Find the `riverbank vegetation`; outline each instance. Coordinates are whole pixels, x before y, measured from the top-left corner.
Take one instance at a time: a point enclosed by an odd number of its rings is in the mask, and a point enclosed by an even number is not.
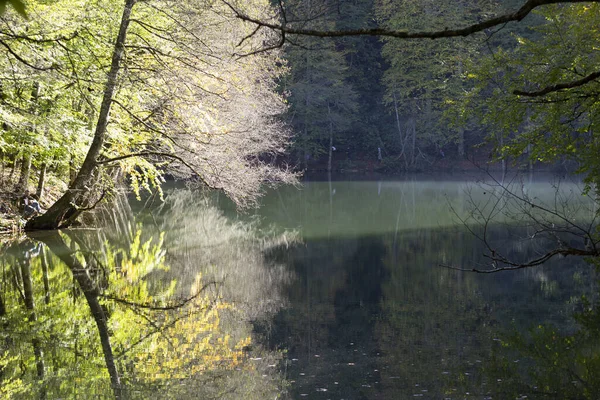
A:
[[[586,180],[582,192],[593,204],[583,209],[570,200],[580,192],[546,200],[497,182],[460,203],[472,213],[462,222],[484,248],[485,266],[468,270],[486,274],[538,266],[571,255],[599,258],[598,187],[600,182],[598,88],[600,1],[538,0],[496,2],[484,0],[439,1],[371,0],[340,1],[114,0],[0,0],[0,231],[51,230],[75,225],[84,213],[112,200],[116,203],[122,186],[139,197],[145,190],[162,199],[161,185],[169,178],[226,194],[239,208],[255,205],[265,185],[296,182],[296,171],[321,168],[328,171],[366,168],[386,172],[440,170],[470,162],[509,164],[532,171],[542,163],[562,173],[578,172]],[[51,232],[0,245],[2,266],[0,379],[2,394],[16,398],[78,396],[77,390],[117,398],[127,397],[126,388],[140,388],[133,396],[184,397],[276,397],[285,386],[274,368],[281,356],[253,346],[251,320],[259,326],[287,300],[278,289],[291,279],[289,273],[266,260],[266,253],[288,256],[289,236],[265,239],[250,225],[232,223],[194,192],[168,197],[173,213],[146,215],[158,229],[145,232],[126,218],[116,218],[113,238],[100,230]],[[572,397],[597,398],[598,301],[581,301],[584,310],[577,315],[582,330],[569,333],[541,330],[529,338],[518,337],[513,348],[529,360],[551,357],[554,365],[578,361],[565,367],[577,380]],[[404,284],[408,295],[422,304],[421,290],[398,271],[390,277],[383,273],[400,265],[394,253],[388,264],[364,262],[351,275],[366,283],[367,292],[394,298]],[[535,393],[544,384],[544,395],[559,397],[567,383],[564,368],[542,372],[550,378],[517,382],[530,366],[507,368],[511,358],[500,359],[500,372],[518,384],[511,396]],[[493,225],[499,215],[522,229],[529,244],[544,243],[528,253],[519,245],[502,253]],[[385,310],[388,316],[371,330],[405,332],[400,299]],[[332,236],[335,189],[330,182],[325,191],[329,223],[322,235]],[[42,207],[26,221],[22,218],[23,194],[30,192]],[[442,277],[450,282],[466,269],[449,264],[442,275],[426,275],[426,284]],[[460,302],[447,307],[451,291],[431,303],[445,318]],[[404,264],[411,265],[420,242],[438,242],[430,235],[407,247]],[[469,320],[474,327],[490,310],[475,303]],[[215,284],[229,276],[242,277],[233,290]],[[392,354],[404,339],[393,338],[379,343]],[[363,295],[333,290],[363,307]],[[402,208],[398,208],[391,250],[395,249]],[[428,208],[427,214],[439,228],[440,218]],[[540,346],[541,352],[527,353],[531,344]],[[445,239],[456,249],[455,236]],[[364,245],[365,260],[372,247]],[[368,278],[380,274],[370,287]],[[392,283],[380,290],[383,279]]]
[[[245,38],[251,33],[250,27],[232,17],[231,12],[217,2],[137,2],[132,0],[122,5],[111,1],[28,3],[28,20],[8,11],[3,15],[2,42],[6,51],[2,68],[2,163],[19,172],[12,183],[18,193],[33,185],[44,188],[50,175],[69,184],[69,189],[42,215],[29,221],[27,229],[59,228],[72,224],[80,214],[110,195],[116,183],[126,180],[133,191],[158,189],[165,175],[199,182],[203,186],[224,191],[241,206],[253,204],[264,182],[292,181],[293,175],[271,161],[284,150],[288,137],[287,130],[276,117],[285,109],[283,99],[274,88],[286,65],[276,51],[240,59],[235,52],[250,51],[267,39],[269,34]],[[244,3],[258,13],[268,2]]]
[[[348,3],[321,1],[292,1],[274,6],[265,1],[233,2],[128,1],[123,4],[99,0],[92,2],[5,2],[0,33],[3,48],[0,116],[2,120],[0,143],[3,191],[16,193],[4,208],[14,210],[14,199],[28,188],[49,204],[47,212],[27,222],[27,230],[68,227],[85,211],[111,196],[116,184],[126,182],[133,191],[158,190],[164,178],[184,179],[212,189],[222,190],[242,207],[256,203],[263,183],[292,182],[295,177],[288,165],[301,169],[406,171],[445,170],[469,161],[485,164],[489,160],[531,169],[544,162],[563,172],[582,172],[593,185],[599,174],[595,134],[595,23],[600,18],[597,3],[539,1],[494,3],[485,1],[440,2],[424,1],[418,6],[400,1],[364,0]],[[54,198],[45,197],[49,185],[61,194]]]

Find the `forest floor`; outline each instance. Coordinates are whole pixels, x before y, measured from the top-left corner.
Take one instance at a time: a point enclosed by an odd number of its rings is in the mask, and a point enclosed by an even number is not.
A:
[[[22,212],[19,208],[19,200],[23,192],[15,189],[16,185],[8,176],[0,176],[0,235],[5,236],[17,236],[23,233],[23,229],[27,220],[23,217]],[[55,185],[48,185],[44,195],[39,201],[42,208],[44,210],[51,206],[66,188],[63,184],[57,184]],[[31,193],[35,193],[35,190],[31,190],[33,186],[29,185]]]
[[[17,235],[22,232],[22,229],[26,221],[22,218],[17,206],[18,204],[18,194],[10,190],[6,190],[3,186],[0,195],[0,234]]]

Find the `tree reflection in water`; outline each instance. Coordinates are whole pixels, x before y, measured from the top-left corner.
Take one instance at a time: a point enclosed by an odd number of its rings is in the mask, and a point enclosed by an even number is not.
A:
[[[276,238],[259,238],[257,231],[246,225],[228,222],[217,209],[206,204],[195,207],[196,215],[186,211],[194,194],[181,191],[169,198],[155,218],[157,224],[150,229],[125,218],[130,212],[112,212],[113,229],[43,233],[26,240],[4,244],[0,258],[2,270],[0,300],[0,396],[4,398],[27,399],[38,398],[200,398],[275,398],[285,391],[283,379],[273,366],[281,358],[277,353],[265,351],[252,342],[250,320],[278,309],[277,284],[288,278],[277,266],[267,267],[262,252],[279,245]],[[229,261],[240,255],[247,268],[234,270]],[[175,227],[188,232],[177,246]],[[230,286],[228,274],[237,274],[235,284]],[[191,228],[202,226],[204,237]],[[200,218],[212,220],[210,224],[201,224]],[[187,215],[184,221],[178,221],[178,215]]]
[[[550,324],[539,325],[524,333],[515,329],[511,335],[506,335],[496,343],[491,359],[482,369],[482,381],[479,385],[488,393],[493,394],[495,398],[528,399],[600,399],[600,297],[596,291],[593,301],[584,296],[580,304],[580,310],[572,314],[576,325],[567,331]]]
[[[290,306],[276,314],[273,326],[264,330],[271,347],[288,349],[291,390],[295,397],[308,396],[319,399],[337,398],[392,399],[413,398],[511,398],[493,394],[478,369],[489,361],[491,348],[507,326],[523,331],[532,324],[551,323],[570,328],[567,315],[580,304],[569,299],[591,290],[572,277],[578,273],[586,283],[591,273],[590,268],[568,258],[569,268],[564,267],[564,260],[557,259],[540,268],[492,275],[475,274],[439,267],[440,263],[467,267],[483,261],[484,244],[461,226],[453,226],[448,210],[449,201],[457,211],[463,204],[462,184],[418,182],[383,183],[380,191],[374,182],[333,182],[337,189],[330,219],[329,182],[313,182],[301,193],[279,191],[264,202],[272,206],[260,210],[265,218],[285,226],[301,226],[304,242],[279,256],[296,274],[296,281],[285,290]],[[488,226],[489,241],[514,259],[528,259],[545,250],[546,242],[518,240],[529,233],[519,225],[499,223]],[[456,196],[445,195],[456,189]]]

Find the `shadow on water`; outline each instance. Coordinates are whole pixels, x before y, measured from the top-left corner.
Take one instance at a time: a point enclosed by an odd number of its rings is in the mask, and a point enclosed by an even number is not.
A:
[[[388,182],[383,187],[377,182],[312,182],[302,193],[280,192],[266,199],[267,206],[258,212],[264,220],[279,226],[296,227],[304,239],[304,243],[272,257],[292,269],[298,279],[287,288],[288,307],[281,310],[267,328],[256,326],[267,338],[270,348],[288,350],[288,376],[294,398],[314,398],[391,399],[415,397],[434,398],[487,398],[490,390],[482,385],[482,366],[490,361],[494,344],[509,330],[524,331],[532,325],[555,323],[564,333],[576,329],[570,314],[582,307],[580,294],[594,292],[593,269],[581,261],[557,259],[540,268],[486,276],[445,269],[439,263],[468,267],[484,261],[481,256],[485,249],[482,243],[463,229],[448,211],[449,203],[459,210],[465,207],[464,182],[410,182]],[[499,224],[490,227],[488,233],[491,241],[513,259],[527,259],[535,256],[548,245],[543,241],[525,241],[528,231],[517,226]],[[535,195],[552,197],[551,191]]]
[[[466,182],[312,182],[301,191],[285,188],[267,195],[263,207],[253,214],[234,215],[229,205],[204,199],[197,193],[181,189],[169,190],[164,202],[132,202],[135,212],[124,201],[98,217],[107,228],[54,233],[2,245],[0,281],[0,394],[9,399],[83,398],[230,399],[303,398],[317,399],[494,398],[524,394],[535,399],[539,381],[517,381],[513,359],[529,359],[518,368],[540,365],[534,354],[517,355],[530,343],[558,337],[579,344],[577,357],[594,355],[593,315],[581,295],[596,293],[593,268],[574,259],[556,259],[539,268],[483,276],[439,267],[440,263],[466,267],[482,262],[483,244],[464,229],[448,209],[467,210]],[[489,227],[489,240],[510,257],[526,259],[542,252],[546,242],[522,239],[529,236],[525,228],[500,222]],[[560,328],[549,334],[527,337],[527,328],[551,324]],[[550,196],[541,185],[528,188],[537,196]],[[506,332],[516,332],[522,337],[510,343]],[[584,311],[578,326],[571,314]],[[482,198],[486,194],[472,192],[471,198]],[[588,383],[595,375],[579,376]],[[588,320],[588,333],[579,333]]]
[[[574,326],[569,314],[581,306],[576,294],[592,289],[586,282],[591,269],[584,265],[572,265],[568,271],[557,268],[559,263],[527,272],[516,272],[484,277],[436,267],[435,261],[444,255],[459,260],[464,256],[461,249],[474,247],[473,253],[483,250],[479,242],[467,235],[459,239],[454,231],[442,230],[436,232],[428,231],[403,233],[396,242],[393,234],[355,238],[311,240],[277,257],[280,262],[283,257],[296,274],[297,280],[287,288],[288,307],[280,310],[266,330],[256,326],[267,338],[271,349],[287,349],[289,379],[294,398],[404,398],[419,395],[428,398],[464,398],[464,381],[480,379],[480,366],[490,359],[492,347],[505,331],[515,328],[522,331],[532,325],[554,323],[568,331]],[[484,390],[476,386],[469,392],[483,394]]]

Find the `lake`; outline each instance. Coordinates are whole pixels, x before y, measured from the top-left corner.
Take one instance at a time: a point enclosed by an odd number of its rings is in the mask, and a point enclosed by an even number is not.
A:
[[[594,269],[578,258],[554,258],[540,267],[486,274],[460,271],[453,268],[489,270],[492,261],[484,256],[490,249],[520,263],[537,258],[554,245],[553,238],[538,234],[522,215],[552,224],[561,224],[537,209],[557,205],[575,221],[592,220],[595,205],[580,196],[581,183],[551,179],[512,179],[510,189],[539,206],[533,211],[501,196],[498,184],[486,185],[461,178],[443,180],[411,176],[396,180],[307,180],[299,187],[285,187],[267,192],[260,208],[238,214],[227,199],[176,187],[166,189],[163,202],[156,196],[124,200],[95,218],[106,227],[100,230],[75,229],[61,234],[47,233],[3,245],[0,352],[1,393],[17,398],[207,398],[380,399],[427,398],[431,399],[502,398],[502,389],[517,385],[494,375],[503,346],[513,334],[552,324],[564,335],[577,329],[571,315],[582,309],[581,296],[596,293]],[[523,360],[512,352],[507,359],[516,365]]]

